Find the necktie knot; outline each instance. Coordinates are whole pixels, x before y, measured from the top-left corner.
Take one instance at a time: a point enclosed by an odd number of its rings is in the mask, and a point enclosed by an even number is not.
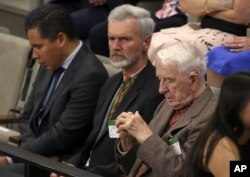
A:
[[[54,71],[53,76],[54,74],[53,81],[52,85],[54,85],[52,87],[54,88],[52,89],[53,91],[56,87],[61,76],[65,69],[63,67],[59,67],[58,69]]]
[[[60,67],[56,70],[55,70],[53,74],[54,74],[54,77],[60,77],[62,73],[63,73],[65,69],[62,67]]]
[[[65,69],[62,67],[60,67],[53,72],[55,73],[60,73],[61,74]]]

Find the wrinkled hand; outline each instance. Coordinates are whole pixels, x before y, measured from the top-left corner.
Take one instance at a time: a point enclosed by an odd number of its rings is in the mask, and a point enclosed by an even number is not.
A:
[[[121,144],[120,149],[124,152],[129,151],[133,146],[136,142],[136,139],[128,133],[128,131],[124,129],[123,131],[121,128],[121,126],[119,130],[119,127],[120,125],[117,125],[121,123],[118,122],[118,118],[117,117],[116,125],[118,129],[117,130],[117,131],[119,134]],[[122,113],[120,116],[124,114],[125,114],[127,113]]]
[[[120,133],[121,140],[124,139],[125,136],[128,136],[128,134],[134,137],[138,142],[142,144],[143,143],[152,135],[152,131],[151,130],[147,124],[142,118],[138,111],[135,112],[137,113],[128,112],[126,113],[124,112],[117,117],[116,125],[118,129],[118,133]]]
[[[106,0],[89,0],[89,3],[95,6],[99,6],[103,5],[107,3]]]
[[[230,49],[230,51],[234,52],[238,52],[246,50],[250,50],[250,38],[248,37],[234,37],[228,40],[224,43],[224,46]]]
[[[4,166],[8,164],[7,158],[4,156],[0,156],[0,166]]]

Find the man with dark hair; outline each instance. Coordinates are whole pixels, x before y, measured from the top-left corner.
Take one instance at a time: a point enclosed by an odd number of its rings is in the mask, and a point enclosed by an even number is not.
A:
[[[33,59],[37,60],[41,66],[36,77],[31,93],[25,105],[24,110],[20,117],[20,122],[19,126],[21,135],[21,142],[20,147],[24,149],[44,156],[56,158],[60,160],[64,159],[65,155],[71,155],[77,151],[85,142],[92,127],[92,120],[97,100],[101,86],[108,77],[107,73],[103,65],[87,47],[86,45],[77,38],[73,21],[69,14],[59,7],[46,7],[38,9],[26,23],[27,32],[27,36],[33,51],[32,55]],[[12,163],[11,160],[5,157],[1,157],[0,162],[1,165]]]
[[[73,23],[72,19],[64,10],[59,7],[54,6],[48,7],[50,6],[46,7],[41,7],[35,10],[31,17],[26,21],[26,27],[28,38],[29,40],[29,30],[36,29],[37,29],[41,36],[41,37],[46,38],[52,42],[53,41],[57,39],[57,37],[58,33],[63,32],[68,37],[69,41],[76,41],[77,37],[74,24]]]

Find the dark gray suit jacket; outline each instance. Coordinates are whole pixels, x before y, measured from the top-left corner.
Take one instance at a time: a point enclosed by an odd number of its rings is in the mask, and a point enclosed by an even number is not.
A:
[[[69,66],[65,71],[63,76],[56,89],[49,101],[46,108],[43,119],[37,134],[34,131],[31,126],[31,122],[34,117],[34,115],[38,110],[50,84],[50,81],[52,77],[52,72],[43,67],[40,68],[37,75],[30,95],[26,104],[25,103],[24,111],[21,116],[19,125],[21,134],[21,148],[25,149],[32,152],[47,156],[58,156],[70,153],[74,153],[86,140],[92,127],[94,111],[95,109],[99,93],[101,87],[108,76],[106,71],[102,64],[88,48],[84,43],[83,45]]]
[[[196,99],[176,124],[175,124],[167,131],[165,131],[170,118],[174,110],[168,106],[165,100],[159,105],[156,111],[153,119],[149,124],[154,133],[146,142],[139,146],[138,152],[136,151],[137,147],[128,152],[124,157],[120,156],[117,152],[117,157],[121,168],[129,177],[133,177],[135,176],[142,161],[146,163],[149,168],[144,169],[143,177],[173,177],[175,173],[179,170],[182,165],[187,153],[199,134],[201,129],[205,126],[208,120],[211,116],[217,103],[217,95],[213,93],[209,86],[205,91]],[[178,137],[181,150],[181,154],[177,155],[173,149],[166,143],[173,135]],[[132,164],[134,161],[136,157],[136,160],[134,164]]]
[[[74,157],[70,162],[80,168],[84,168],[85,164],[90,156],[90,161],[89,166],[87,170],[102,176],[111,177],[118,177],[121,173],[115,160],[114,147],[116,139],[110,139],[108,133],[108,126],[106,125],[104,130],[101,134],[100,138],[96,141],[97,136],[99,132],[104,121],[105,116],[107,112],[113,97],[117,90],[123,80],[123,76],[122,73],[118,73],[105,82],[99,97],[97,108],[95,112],[94,123],[94,127],[82,151]],[[112,119],[116,119],[117,116],[123,112],[131,111],[134,112],[138,110],[148,123],[150,121],[157,106],[161,102],[164,97],[158,93],[159,84],[159,80],[155,77],[155,69],[149,61],[146,66],[137,77],[114,114]]]

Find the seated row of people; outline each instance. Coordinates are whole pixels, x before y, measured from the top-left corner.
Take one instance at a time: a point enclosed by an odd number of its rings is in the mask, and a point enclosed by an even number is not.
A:
[[[150,121],[157,106],[164,97],[158,91],[159,81],[155,75],[155,69],[147,57],[147,51],[150,44],[150,40],[154,27],[154,22],[150,16],[149,12],[143,9],[125,5],[114,11],[110,15],[110,28],[109,32],[110,40],[110,54],[113,65],[121,69],[123,71],[110,78],[104,83],[107,77],[107,74],[93,53],[89,51],[85,44],[76,37],[76,32],[74,28],[74,23],[70,15],[60,8],[55,6],[50,6],[36,10],[27,22],[27,35],[33,50],[33,58],[37,60],[41,66],[34,84],[33,89],[20,118],[21,142],[20,147],[26,150],[46,156],[56,158],[60,160],[71,155],[76,147],[82,146],[83,150],[81,155],[71,159],[76,165],[94,173],[110,177],[115,176],[119,176],[121,173],[115,160],[115,156],[113,152],[114,146],[116,139],[109,137],[107,124],[108,120],[115,119],[118,115],[124,111],[139,111],[144,117],[146,122]],[[59,67],[63,67],[64,71],[55,90],[51,93],[54,77],[53,71],[56,71]],[[13,164],[11,169],[18,168],[17,172],[23,169],[19,164]],[[9,163],[6,157],[1,157],[2,165]],[[87,160],[89,165],[85,166]]]
[[[123,5],[112,10],[108,18],[108,33],[110,56],[113,65],[122,71],[107,80],[107,74],[92,52],[77,38],[73,21],[69,14],[58,7],[47,7],[37,10],[29,20],[27,24],[27,35],[33,49],[33,58],[38,60],[41,66],[28,101],[21,116],[20,127],[22,138],[20,148],[46,156],[64,160],[78,149],[79,153],[67,161],[78,167],[102,176],[113,177],[124,175],[135,176],[166,176],[172,177],[183,171],[182,164],[186,163],[193,146],[200,133],[211,119],[217,119],[213,114],[216,107],[218,95],[205,82],[206,66],[204,54],[195,46],[189,42],[178,42],[170,46],[166,46],[158,50],[154,59],[156,70],[148,59],[147,52],[151,43],[151,39],[154,29],[154,22],[149,12],[144,9],[128,5]],[[233,139],[230,134],[223,134],[216,138],[217,142],[223,138],[230,141],[237,153],[237,142],[244,144],[249,141],[248,125],[244,130],[242,135],[242,126],[248,124],[247,107],[245,101],[241,111],[236,112],[233,118],[237,120],[232,126],[224,125],[231,131],[239,132],[239,139]],[[5,157],[0,157],[0,164],[5,165],[13,162]],[[210,164],[204,163],[204,169],[217,176],[213,168],[205,168]],[[230,83],[238,77],[247,78],[249,73],[245,73],[231,78]],[[64,68],[58,82],[55,81],[60,67]],[[117,142],[117,134],[111,130],[115,121],[119,137]],[[245,98],[250,87],[246,84],[246,93],[238,96]],[[212,137],[208,136],[204,141],[206,145]],[[201,154],[206,153],[205,148],[201,149]],[[238,107],[232,107],[232,111],[238,110]],[[232,94],[239,93],[233,90],[238,88],[233,88]],[[233,85],[225,86],[226,90]],[[224,96],[219,98],[219,103]],[[250,82],[244,80],[238,82]],[[57,176],[55,173],[50,176]],[[229,111],[228,107],[224,108]]]

